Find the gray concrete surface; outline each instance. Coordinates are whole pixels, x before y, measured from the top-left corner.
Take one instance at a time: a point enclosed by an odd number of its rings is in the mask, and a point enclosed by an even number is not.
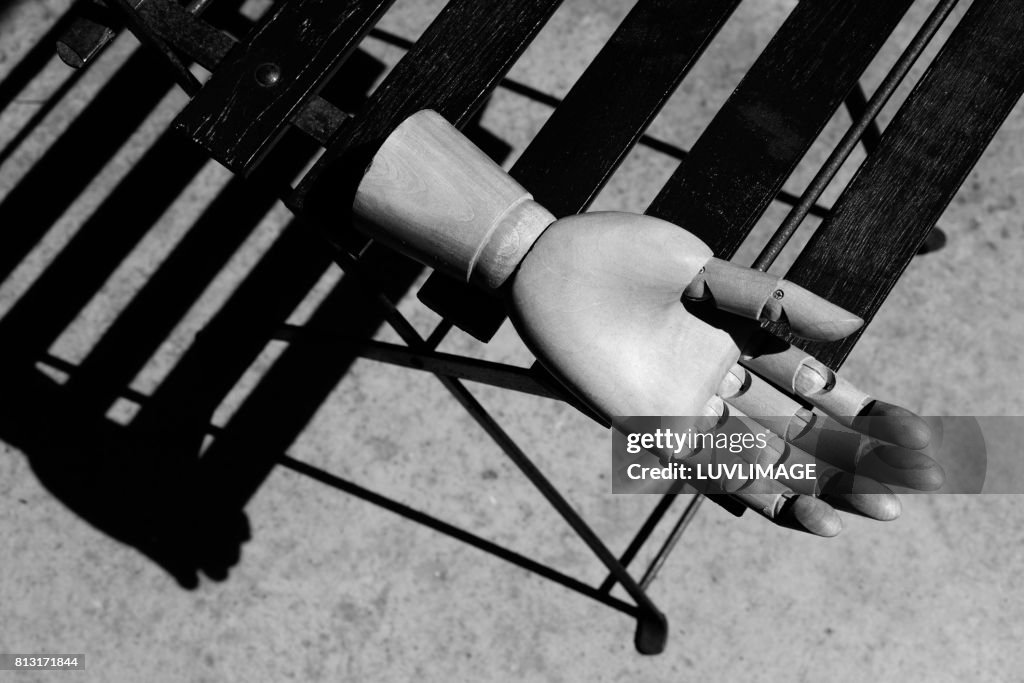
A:
[[[397,681],[401,680],[674,681],[1021,681],[1024,634],[1024,537],[1019,496],[911,496],[899,521],[883,525],[847,516],[841,537],[824,540],[772,528],[753,514],[737,519],[707,504],[651,590],[672,626],[668,650],[656,658],[634,653],[630,618],[504,561],[288,470],[277,469],[246,508],[253,534],[229,578],[185,590],[147,558],[84,522],[43,488],[20,452],[0,442],[0,651],[86,652],[88,670],[38,675],[0,671],[0,680],[163,681]],[[844,368],[849,379],[925,415],[1024,415],[1020,346],[1024,293],[1024,108],[1018,106],[943,217],[950,244],[937,254],[915,260]],[[431,376],[360,360],[338,386],[288,453],[596,585],[604,575],[599,563]],[[473,385],[473,390],[618,553],[656,500],[606,494],[607,433],[565,405]],[[652,127],[653,133],[680,144],[691,143],[795,2],[780,0],[747,0]],[[190,219],[228,176],[212,163],[116,272],[52,350],[72,363],[81,359],[188,228]],[[563,94],[628,10],[628,1],[568,0],[511,74],[550,93]],[[0,317],[8,311],[185,100],[170,96],[0,289]],[[278,233],[287,213],[277,208],[199,301],[133,386],[149,392]],[[135,43],[120,40],[0,171],[0,196],[10,190]],[[68,2],[9,2],[0,13],[0,77],[8,72]],[[638,148],[594,207],[641,210],[673,168],[671,160]],[[487,110],[483,124],[521,150],[548,110],[502,90]],[[530,358],[507,326],[487,348],[456,332],[441,349],[523,364]],[[64,72],[54,64],[0,120],[0,136],[10,136]],[[403,0],[384,19],[388,29],[413,37],[443,3]],[[877,83],[934,2],[918,3],[872,67],[867,84]],[[839,113],[787,187],[799,191],[849,122]],[[271,348],[217,415],[222,422],[275,356]],[[401,307],[425,330],[435,317],[410,298]],[[762,238],[786,212],[775,204],[756,233]],[[645,564],[665,532],[661,530],[637,560]],[[376,44],[375,53],[392,63],[399,52]]]

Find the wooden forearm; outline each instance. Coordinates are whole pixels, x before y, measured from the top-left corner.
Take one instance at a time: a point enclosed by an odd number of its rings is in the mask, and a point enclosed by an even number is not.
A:
[[[437,113],[425,110],[412,115],[394,131],[373,159],[357,191],[353,208],[361,230],[430,266],[488,289],[497,289],[505,283],[537,238],[556,218],[531,198],[529,193]]]

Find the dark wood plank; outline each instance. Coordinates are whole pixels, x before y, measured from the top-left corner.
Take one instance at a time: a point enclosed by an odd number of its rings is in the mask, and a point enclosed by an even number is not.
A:
[[[882,3],[871,0],[818,0],[799,3],[648,209],[647,213],[683,226],[707,242],[721,258],[730,258],[745,238],[896,25],[913,0],[894,0]]]
[[[1002,123],[1024,91],[1024,7],[1016,0],[992,0],[973,4],[883,135],[878,150],[868,157],[790,271],[787,277],[870,321]],[[797,343],[835,369],[839,367],[860,337],[859,333],[835,344]]]
[[[510,173],[557,217],[584,211],[641,136],[740,0],[639,0],[514,165]],[[487,342],[506,318],[500,301],[472,291],[444,275],[435,272],[421,291],[421,300],[471,334]]]
[[[460,127],[469,120],[559,5],[561,0],[518,0],[499,3],[481,3],[474,0],[452,0],[373,94],[365,107],[339,130],[333,143],[291,196],[288,203],[293,210],[317,214],[328,225],[337,225],[343,232],[348,226],[348,216],[358,180],[369,159],[389,133],[403,120],[416,111],[427,108],[435,109],[455,125]]]
[[[303,104],[343,62],[393,0],[358,0],[347,2],[332,0],[290,0],[278,4],[274,11],[253,33],[246,42],[235,48],[176,120],[175,127],[207,150],[213,157],[237,173],[247,171],[265,154]]]
[[[140,15],[154,31],[177,50],[213,73],[239,41],[232,36],[199,19],[174,0],[148,0],[139,6]],[[320,95],[311,95],[299,108],[289,123],[325,147],[348,114],[337,107]],[[354,60],[365,62],[370,56],[357,50],[350,55],[324,88],[329,90],[332,82],[336,82],[346,66],[350,66]],[[244,25],[248,21],[239,16],[238,24]]]
[[[190,97],[195,95],[201,87],[200,83],[177,54],[140,16],[132,0],[108,0],[109,6],[119,11],[126,25],[142,45],[159,56],[159,65],[170,73],[177,83]]]
[[[537,200],[559,217],[584,211],[638,140],[737,5],[740,0],[642,0],[636,4],[514,165],[510,174],[531,191]]]
[[[138,12],[147,25],[167,43],[209,71],[214,72],[238,42],[233,36],[217,29],[203,20],[195,16],[175,0],[149,0],[139,5]]]

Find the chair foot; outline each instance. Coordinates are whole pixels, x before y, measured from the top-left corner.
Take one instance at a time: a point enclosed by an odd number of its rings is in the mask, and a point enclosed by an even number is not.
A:
[[[655,609],[642,610],[638,616],[634,641],[637,651],[642,654],[651,655],[659,654],[664,651],[668,634],[668,622],[664,614]]]
[[[946,245],[947,239],[945,232],[936,226],[932,229],[919,249],[917,253],[918,256],[938,251]]]

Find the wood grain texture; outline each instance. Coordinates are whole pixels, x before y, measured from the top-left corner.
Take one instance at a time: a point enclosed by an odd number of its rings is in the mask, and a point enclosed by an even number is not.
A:
[[[229,261],[275,203],[283,178],[299,172],[314,154],[314,144],[293,132],[268,158],[268,164],[261,166],[248,178],[236,176],[223,187],[195,221],[188,232],[107,329],[69,378],[68,389],[90,396],[90,404],[102,411],[116,399],[120,390],[131,382],[186,315],[189,309]]]
[[[685,227],[711,246],[717,256],[728,260],[735,252],[905,12],[913,0],[894,0],[882,3],[871,0],[818,0],[799,3],[647,210],[649,214]]]
[[[288,0],[280,3],[244,43],[235,48],[176,120],[175,126],[227,167],[237,172],[247,171],[263,156],[302,105],[324,82],[356,47],[378,18],[390,5],[393,0]],[[281,73],[277,83],[269,87],[257,80],[257,70],[273,64]]]
[[[831,217],[820,226],[786,277],[870,321],[1024,90],[1024,6],[1014,0],[993,0],[972,5],[883,135],[878,150],[868,157],[836,204]],[[859,337],[859,333],[839,342],[825,344],[793,341],[834,369],[840,367]]]
[[[412,48],[371,96],[366,106],[338,132],[332,144],[287,201],[291,209],[317,215],[324,224],[339,232],[347,232],[349,207],[363,171],[381,143],[402,120],[422,109],[434,109],[457,127],[464,125],[488,96],[557,7],[561,0],[517,0],[494,4],[465,0],[453,0],[442,11]]]
[[[738,4],[738,0],[639,0],[512,167],[510,174],[532,192],[539,202],[559,217],[581,212],[587,208],[637,141]],[[488,341],[505,319],[503,305],[497,299],[484,298],[471,289],[443,284],[444,274],[433,274],[424,289],[433,293],[429,300],[432,308],[481,340]]]
[[[419,261],[474,285],[496,290],[502,286],[543,231],[556,219],[535,201],[527,191],[437,113],[424,109],[405,120],[386,140],[373,158],[356,192],[353,211],[361,228],[374,238]]]
[[[229,34],[217,29],[192,13],[174,0],[147,0],[138,7],[139,15],[148,26],[166,42],[173,45],[175,49],[192,59],[209,71],[214,72],[227,56],[238,41]]]

